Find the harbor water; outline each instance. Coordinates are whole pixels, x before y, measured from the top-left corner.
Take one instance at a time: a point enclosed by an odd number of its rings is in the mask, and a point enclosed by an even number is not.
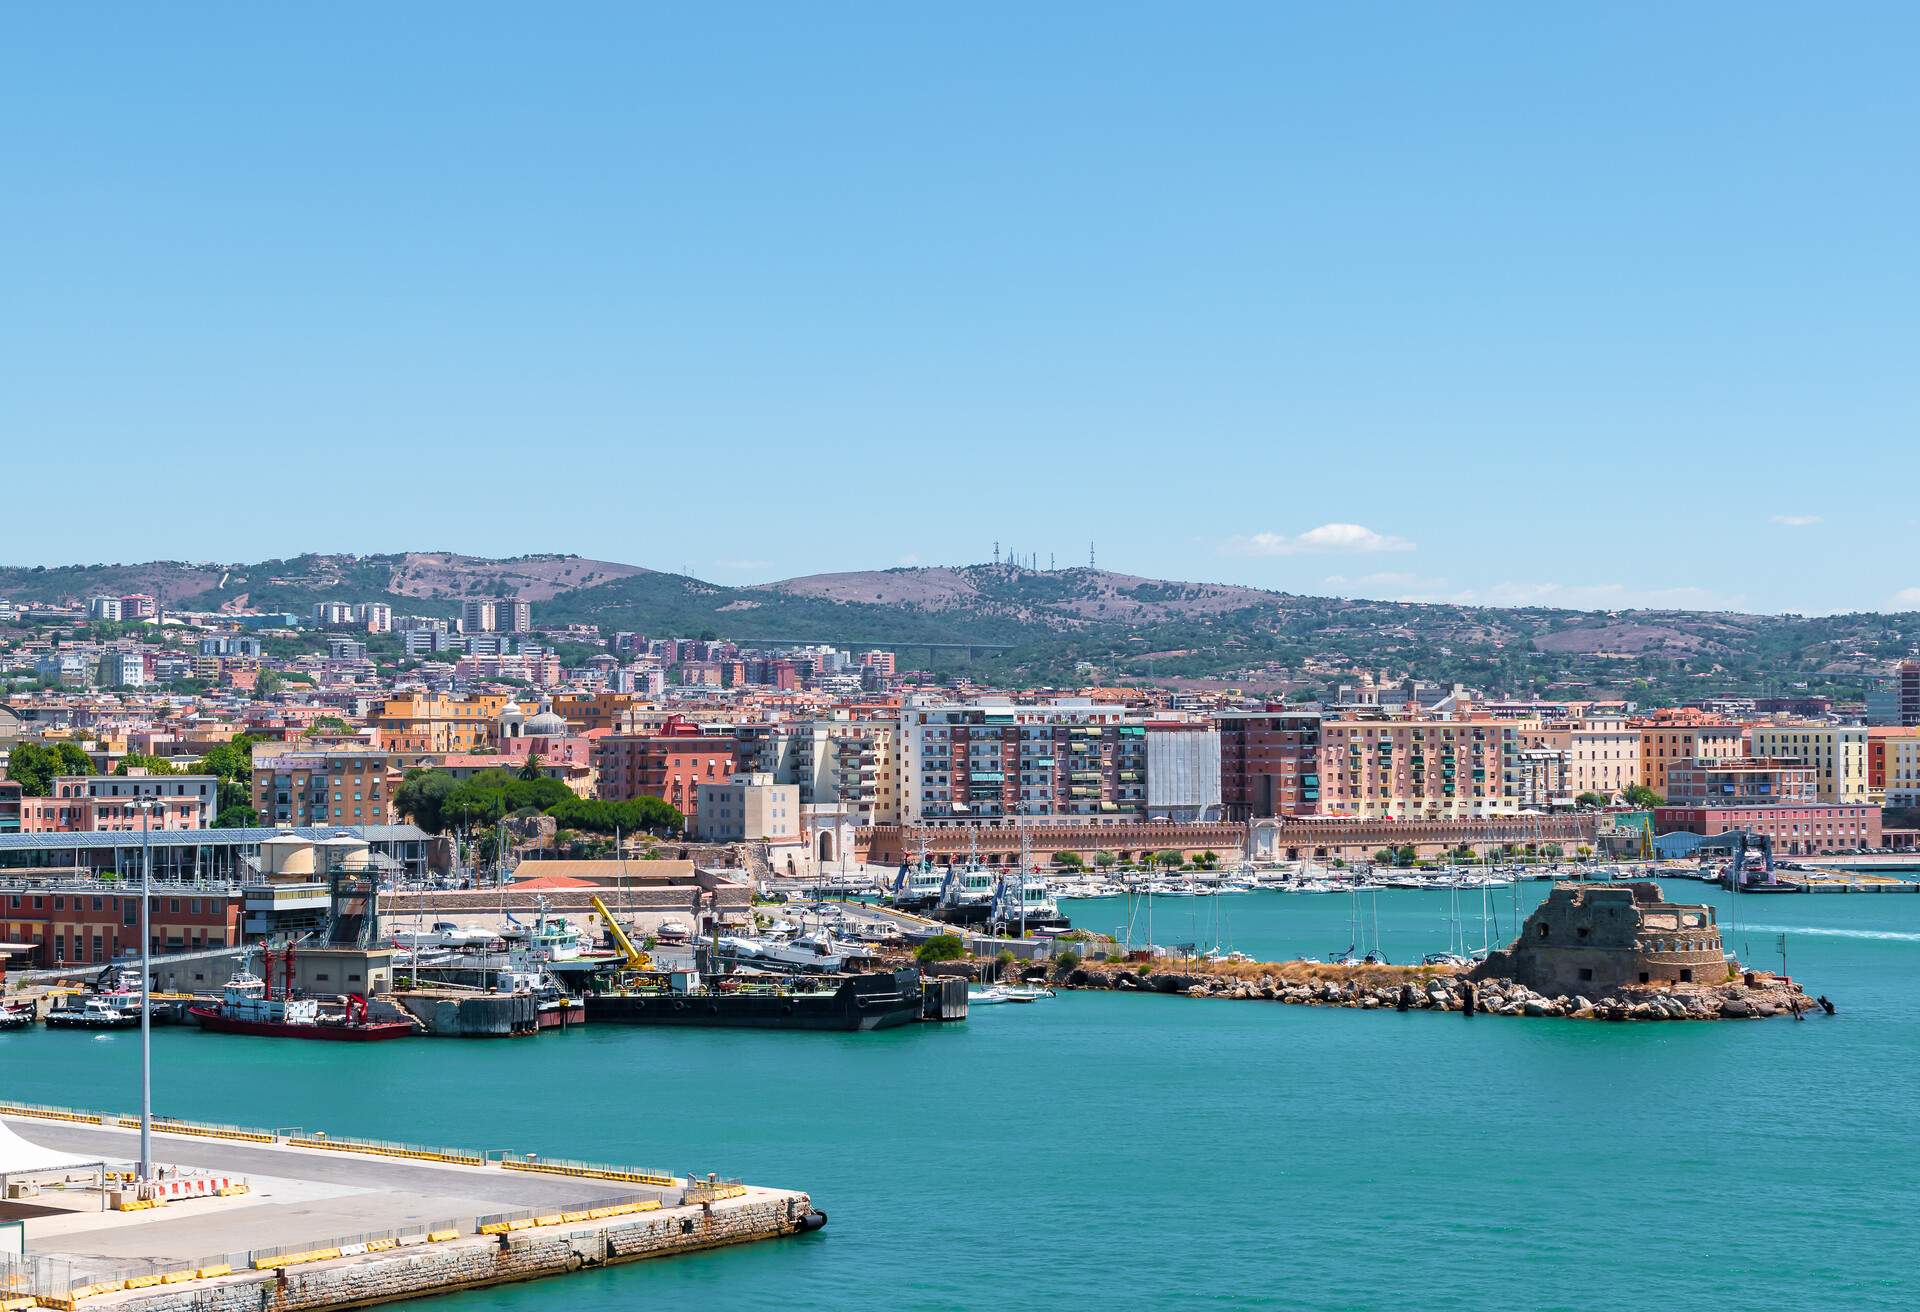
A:
[[[592,1028],[507,1041],[312,1044],[157,1030],[156,1109],[163,1114],[655,1165],[809,1189],[832,1221],[819,1235],[431,1300],[432,1312],[620,1312],[646,1304],[829,1310],[1025,1307],[1088,1304],[1128,1308],[1388,1309],[1915,1308],[1920,1292],[1908,1242],[1920,1191],[1920,1017],[1920,896],[1746,896],[1736,928],[1727,894],[1675,883],[1675,900],[1715,900],[1731,948],[1770,969],[1786,934],[1789,970],[1838,1003],[1838,1016],[1761,1022],[1620,1024],[1338,1010],[1098,992],[976,1011],[968,1023],[859,1034]],[[1154,936],[1161,943],[1221,940],[1264,959],[1345,949],[1354,912],[1346,895],[1262,894],[1155,901]],[[137,1105],[137,1036],[36,1030],[0,1036],[0,1097],[127,1109]],[[1388,891],[1361,899],[1387,957],[1404,962],[1459,940],[1444,892]],[[1108,900],[1067,904],[1077,923],[1102,931],[1125,927],[1128,907]],[[1481,895],[1461,894],[1462,918],[1479,944]],[[1502,934],[1511,935],[1514,893],[1498,888]],[[1523,913],[1549,886],[1522,885]]]

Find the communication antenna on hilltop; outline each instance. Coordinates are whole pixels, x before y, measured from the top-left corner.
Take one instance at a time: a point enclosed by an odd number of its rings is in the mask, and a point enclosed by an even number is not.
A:
[[[994,563],[997,568],[1000,562],[1000,545],[996,539],[994,543],[993,554]]]
[[[1090,539],[1089,546],[1089,570],[1096,568],[1094,547],[1094,543]]]
[[[1049,572],[1052,572],[1055,568],[1055,559],[1054,555],[1051,551],[1049,554]]]

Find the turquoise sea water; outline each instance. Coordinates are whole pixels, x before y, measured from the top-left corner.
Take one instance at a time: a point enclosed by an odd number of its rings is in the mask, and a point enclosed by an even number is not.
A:
[[[1752,959],[1773,965],[1775,936],[1787,931],[1790,969],[1840,1004],[1838,1017],[1746,1023],[1639,1025],[1321,1010],[1271,1004],[1092,994],[978,1011],[967,1024],[857,1035],[590,1029],[519,1043],[419,1041],[351,1048],[157,1031],[157,1109],[175,1115],[658,1164],[810,1189],[832,1223],[819,1235],[432,1301],[433,1312],[621,1312],[654,1299],[704,1299],[704,1306],[831,1310],[1060,1306],[1328,1309],[1920,1307],[1911,1243],[1920,1194],[1920,1018],[1920,896],[1748,896],[1739,906]],[[38,1032],[0,1036],[0,1096],[124,1109],[137,1103],[134,1037]],[[1346,898],[1257,894],[1219,900],[1233,943],[1262,957],[1336,951],[1349,941]],[[1448,945],[1444,894],[1381,893],[1381,940],[1396,960]],[[1186,899],[1155,905],[1156,939],[1179,941],[1162,916],[1199,927],[1213,912]],[[1102,930],[1124,922],[1122,906],[1071,903],[1077,922]],[[1679,899],[1698,900],[1725,896],[1683,883]]]

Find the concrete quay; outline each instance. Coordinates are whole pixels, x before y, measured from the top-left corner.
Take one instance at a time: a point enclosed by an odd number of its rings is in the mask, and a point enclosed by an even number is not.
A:
[[[209,1126],[187,1133],[155,1132],[155,1160],[168,1171],[245,1179],[249,1191],[234,1196],[181,1199],[144,1211],[101,1210],[99,1196],[67,1189],[0,1203],[0,1218],[25,1220],[28,1261],[13,1268],[13,1288],[0,1288],[0,1306],[12,1312],[43,1308],[67,1312],[321,1312],[564,1274],[595,1267],[800,1233],[825,1223],[806,1193],[651,1171],[504,1155],[389,1147],[363,1152],[309,1135],[296,1144],[259,1131],[266,1142],[224,1138]],[[8,1112],[0,1118],[14,1134],[44,1148],[115,1165],[137,1155],[138,1134],[109,1116],[101,1126]]]

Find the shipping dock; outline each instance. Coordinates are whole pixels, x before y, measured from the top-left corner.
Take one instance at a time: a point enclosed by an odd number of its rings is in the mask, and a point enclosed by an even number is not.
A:
[[[138,1119],[86,1111],[0,1104],[0,1174],[8,1180],[0,1220],[23,1222],[25,1256],[0,1252],[0,1308],[151,1312],[322,1312],[565,1274],[594,1267],[803,1233],[826,1223],[806,1193],[660,1168],[564,1161],[516,1153],[338,1139],[319,1132],[156,1121],[153,1143],[161,1180],[138,1197],[124,1181],[139,1150]]]

